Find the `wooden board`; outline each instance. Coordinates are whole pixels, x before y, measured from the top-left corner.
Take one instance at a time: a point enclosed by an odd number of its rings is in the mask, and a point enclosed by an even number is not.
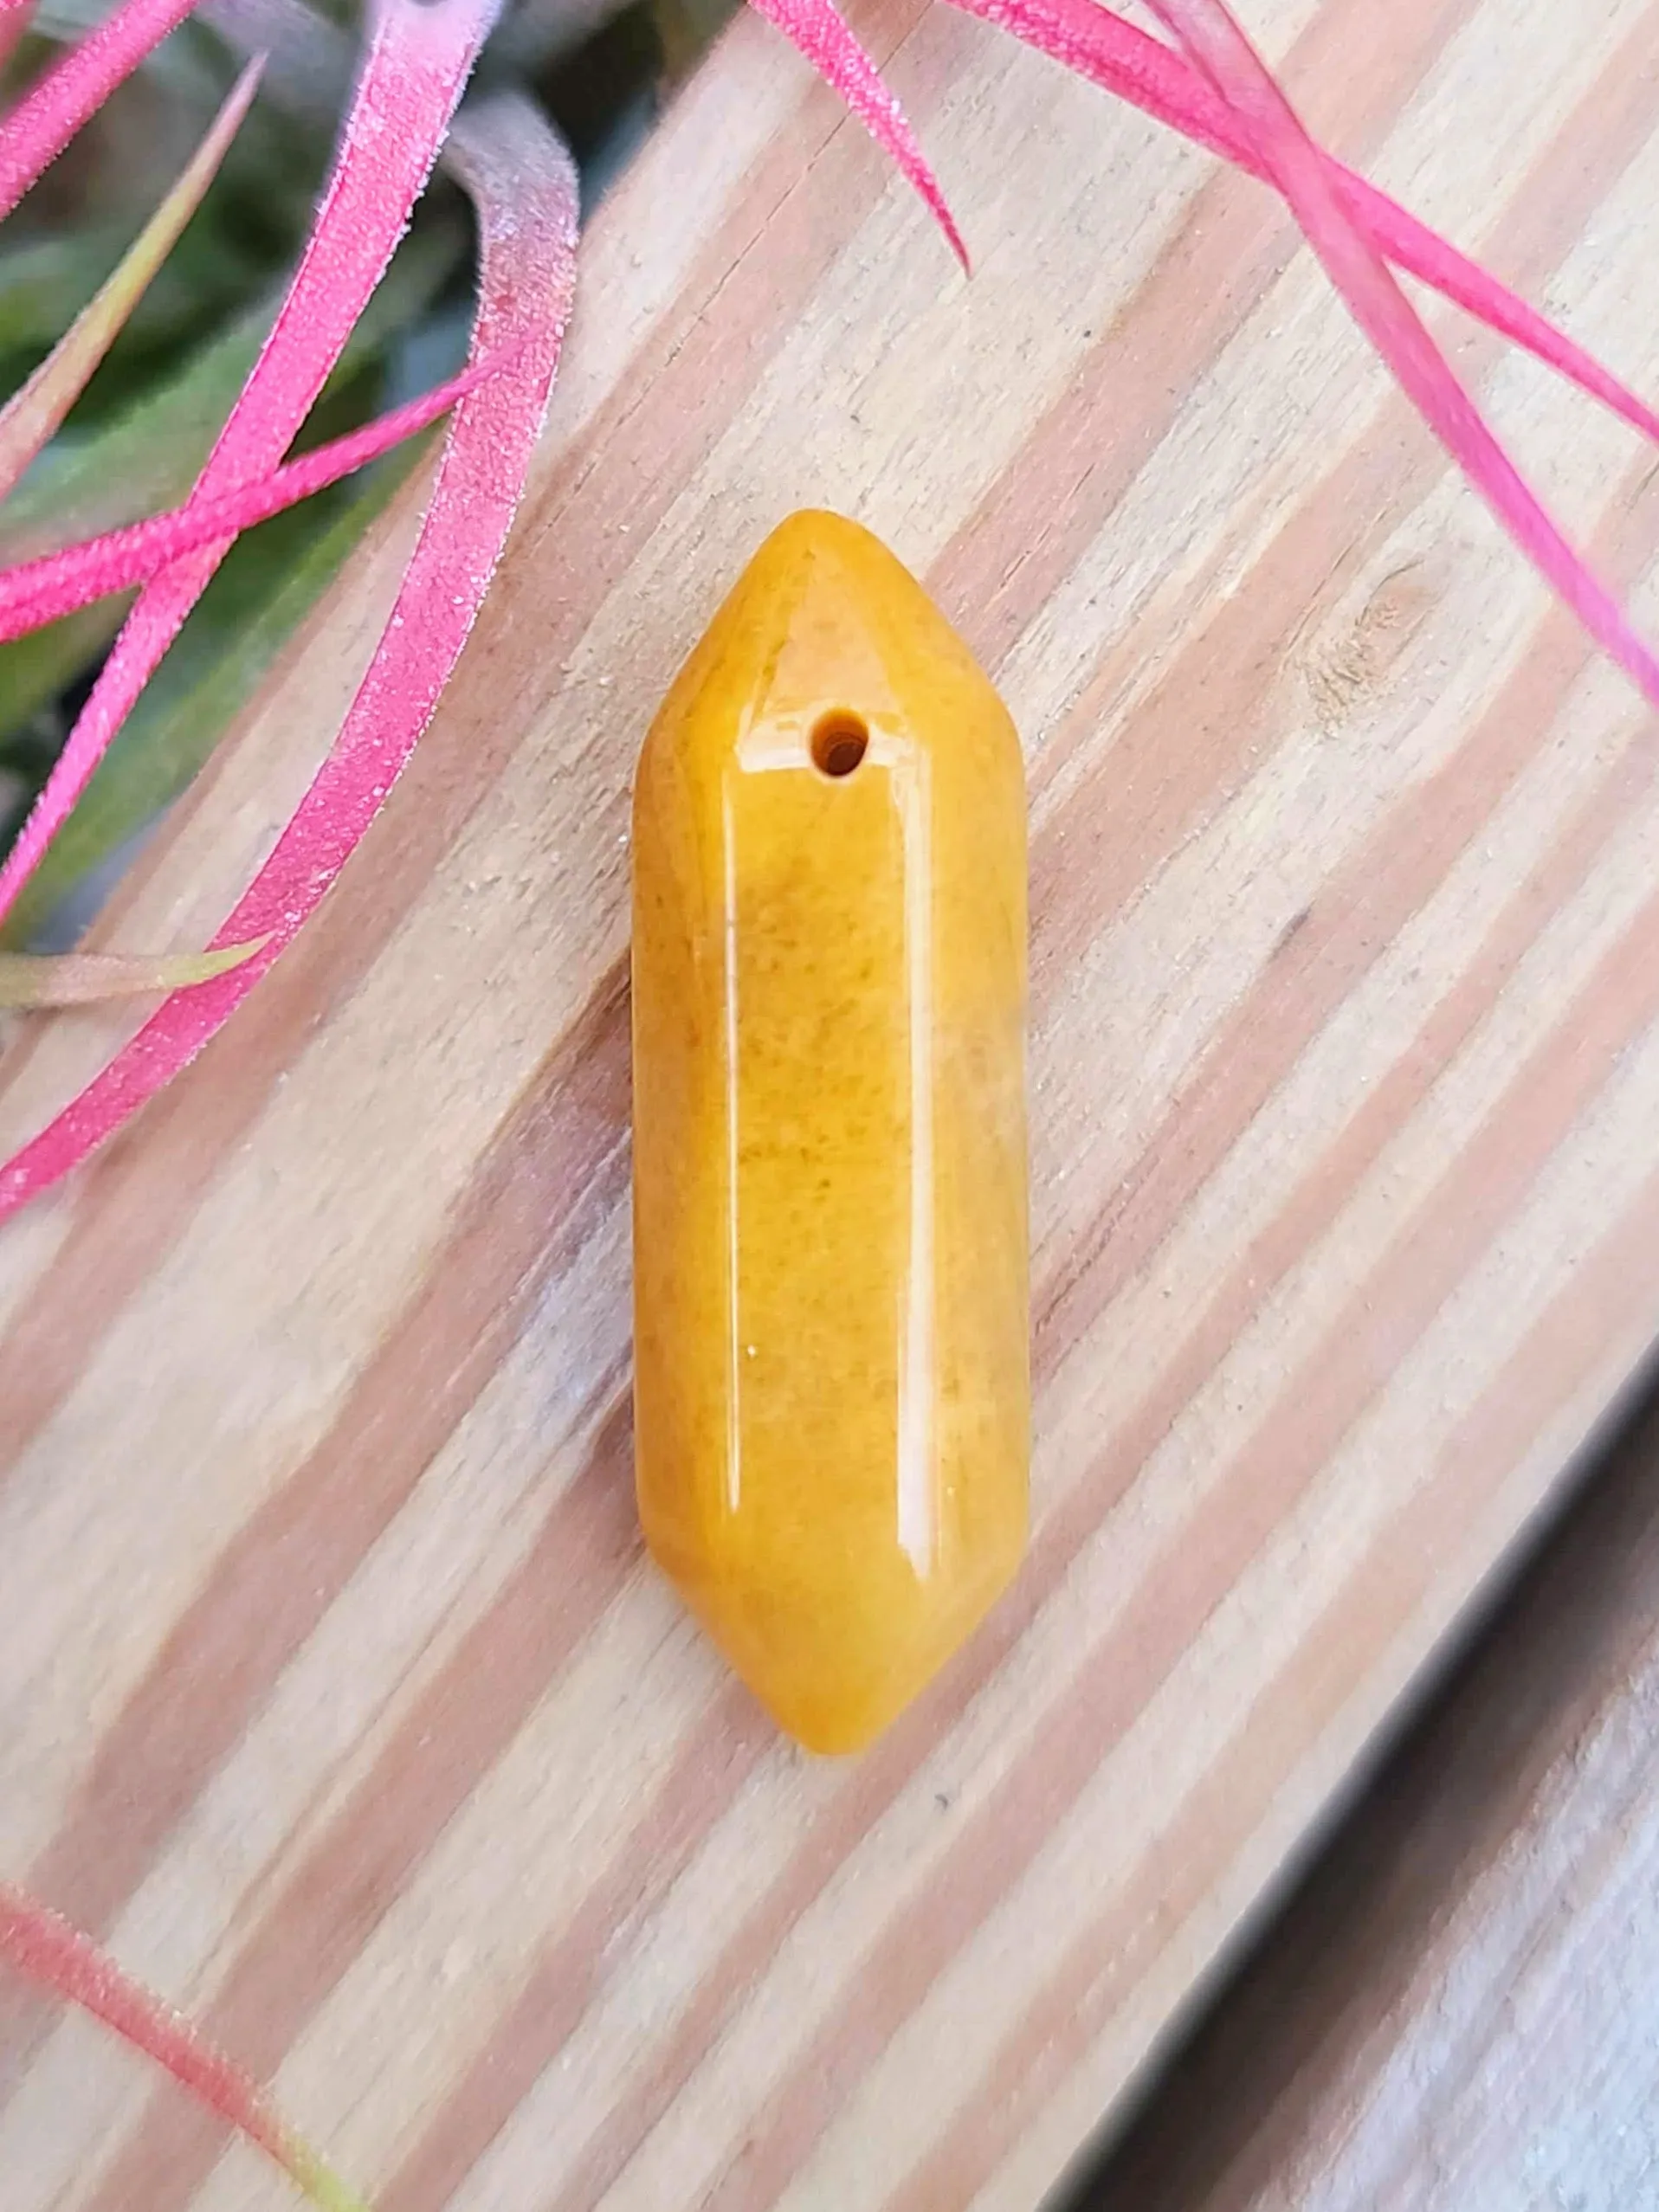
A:
[[[764,25],[739,24],[596,223],[571,354],[517,543],[420,759],[302,942],[201,1063],[103,1162],[0,1239],[0,1858],[211,2025],[391,2212],[769,2207],[1030,2208],[1328,1811],[1367,1744],[1601,1417],[1659,1325],[1659,804],[1650,723],[1532,582],[1389,389],[1268,196],[959,16],[888,0],[858,18],[924,133],[979,258],[965,284],[903,189]],[[629,1493],[625,800],[633,750],[678,660],[765,528],[811,500],[869,522],[920,571],[994,669],[1029,744],[1033,830],[1036,1532],[1023,1581],[963,1661],[878,1751],[848,1770],[810,1764],[776,1742],[641,1560]],[[1249,18],[1328,140],[1565,317],[1637,382],[1659,389],[1649,229],[1659,189],[1659,13],[1641,0],[1251,0]],[[285,2202],[281,2189],[87,2028],[12,2001],[3,2021],[7,2212],[216,2212]],[[412,534],[400,508],[126,893],[110,935],[132,945],[199,939],[271,838],[334,725]],[[1460,359],[1563,513],[1654,620],[1659,481],[1629,433],[1460,331]],[[84,1018],[31,1030],[4,1062],[0,1138],[35,1126],[108,1049],[110,1025]]]
[[[1076,2203],[1092,2212],[1525,2212],[1540,2206],[1636,2206],[1649,2199],[1659,2144],[1659,2074],[1646,1996],[1659,1974],[1659,1814],[1651,1784],[1652,1714],[1659,1694],[1659,1416],[1651,1403],[1481,1635],[1480,1643],[1342,1823],[1314,1873]]]

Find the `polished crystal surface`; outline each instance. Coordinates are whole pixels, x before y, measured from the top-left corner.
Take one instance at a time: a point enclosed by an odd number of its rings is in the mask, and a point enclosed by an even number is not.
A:
[[[851,1751],[879,1733],[959,1648],[1016,1571],[1026,1536],[1030,1409],[1025,1110],[1026,836],[1023,763],[1010,719],[971,655],[907,571],[866,531],[833,515],[808,512],[786,521],[762,546],[675,681],[645,742],[635,793],[633,995],[637,1490],[649,1547],[720,1648],[784,1730],[814,1751]]]

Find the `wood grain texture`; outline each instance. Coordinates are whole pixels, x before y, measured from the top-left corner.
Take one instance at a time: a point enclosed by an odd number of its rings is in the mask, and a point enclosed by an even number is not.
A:
[[[1504,546],[1372,364],[1271,197],[956,15],[881,0],[858,21],[925,135],[979,260],[969,285],[862,137],[761,23],[737,25],[591,231],[571,351],[522,523],[463,668],[412,769],[315,924],[198,1066],[99,1163],[0,1238],[0,1860],[210,2024],[391,2212],[850,2206],[912,2212],[1035,2204],[1337,1796],[1368,1742],[1567,1467],[1659,1325],[1659,794],[1649,722]],[[1029,748],[1034,877],[1035,1542],[1021,1582],[958,1665],[875,1753],[843,1770],[780,1747],[642,1563],[629,1489],[625,833],[632,755],[675,665],[765,528],[809,502],[856,515],[920,572],[996,674]],[[1649,232],[1659,177],[1659,8],[1633,0],[1251,0],[1249,20],[1327,140],[1552,307],[1646,389],[1659,389]],[[0,2166],[16,2212],[224,2212],[284,2200],[210,2128],[83,2028],[0,1991]],[[406,500],[350,571],[124,895],[107,941],[148,947],[201,938],[273,838],[361,668],[415,524]],[[1521,455],[1654,629],[1659,484],[1629,434],[1461,331],[1458,356]],[[0,1140],[35,1127],[121,1034],[100,1015],[30,1027],[0,1066]]]
[[[1650,1402],[1488,1625],[1472,1654],[1377,1774],[1257,1952],[1174,2064],[1077,2203],[1095,2212],[1612,2212],[1651,2201],[1659,2160],[1659,2075],[1649,1996],[1659,1972],[1659,1811],[1651,1786],[1653,1719],[1659,1693],[1659,1410]]]

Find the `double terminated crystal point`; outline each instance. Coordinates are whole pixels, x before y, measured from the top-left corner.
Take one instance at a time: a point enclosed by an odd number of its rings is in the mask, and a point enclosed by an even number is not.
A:
[[[1025,793],[1017,733],[985,676],[911,576],[862,528],[810,512],[789,519],[763,545],[679,675],[645,742],[635,794],[633,960],[636,1457],[639,1510],[649,1548],[720,1649],[784,1729],[815,1752],[853,1751],[886,1727],[961,1644],[1016,1571],[1026,1538],[1029,1422],[1027,1183],[1023,1059],[1026,941]]]

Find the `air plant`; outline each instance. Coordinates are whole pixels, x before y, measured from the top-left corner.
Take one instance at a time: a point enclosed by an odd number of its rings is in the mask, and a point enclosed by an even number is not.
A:
[[[67,546],[10,531],[12,508],[51,478],[52,438],[129,319],[260,97],[261,42],[290,87],[329,80],[342,35],[295,0],[215,0],[214,16],[247,64],[197,152],[119,266],[0,415],[0,494],[23,487],[0,520],[0,647],[87,614],[106,625],[82,635],[101,665],[0,872],[0,923],[23,900],[119,732],[148,699],[170,646],[242,532],[382,456],[448,412],[423,529],[371,665],[328,754],[273,851],[204,951],[138,959],[93,954],[0,958],[0,1006],[65,1003],[126,993],[166,993],[137,1035],[54,1120],[0,1167],[0,1221],[68,1173],[200,1051],[302,926],[367,829],[429,719],[489,585],[543,419],[574,290],[577,186],[567,153],[536,105],[513,90],[457,106],[500,0],[372,0],[370,36],[332,171],[286,296],[264,331],[243,324],[193,371],[206,390],[234,372],[227,418],[210,451],[147,520],[99,513],[97,527]],[[1659,415],[1515,294],[1314,144],[1223,0],[1146,0],[1162,38],[1096,0],[952,0],[1254,174],[1280,193],[1359,326],[1516,545],[1653,705],[1659,706],[1659,662],[1521,479],[1399,286],[1400,273],[1423,282],[1544,362],[1653,440]],[[477,213],[478,300],[465,372],[291,461],[287,451],[351,351],[439,152]],[[315,2201],[339,2209],[356,2202],[216,2055],[42,1909],[0,1890],[0,1956],[132,2038],[279,2158]],[[0,216],[10,211],[115,89],[192,12],[196,0],[126,0],[0,119]],[[752,0],[838,92],[916,189],[965,265],[967,252],[911,127],[832,0]],[[26,28],[31,0],[0,0],[0,68]],[[138,590],[118,631],[100,603]]]
[[[326,2162],[277,2117],[251,2080],[183,2019],[130,1979],[98,1948],[54,1914],[0,1883],[0,1957],[16,1971],[81,2008],[165,2067],[174,2078],[268,2155],[324,2212],[365,2212],[361,2200],[343,2183]]]

